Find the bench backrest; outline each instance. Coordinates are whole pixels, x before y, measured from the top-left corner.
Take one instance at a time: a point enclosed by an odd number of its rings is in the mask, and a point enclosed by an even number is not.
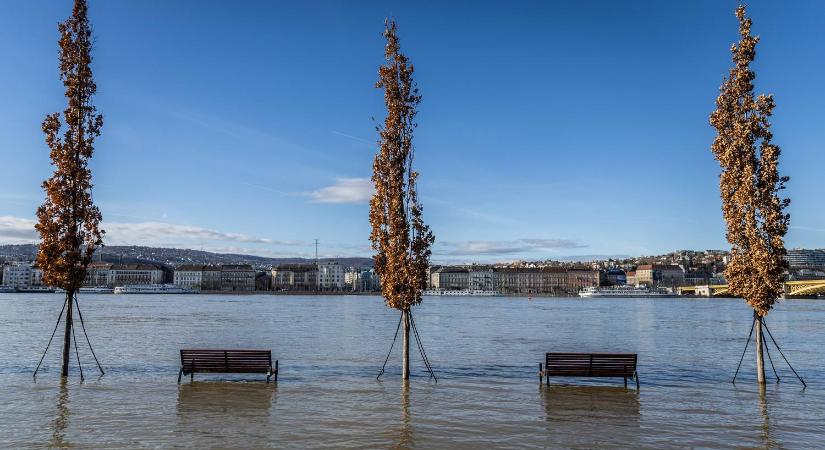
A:
[[[185,373],[198,372],[231,373],[268,373],[272,366],[271,350],[248,350],[226,349],[180,349],[182,367]]]
[[[607,377],[632,377],[636,370],[637,354],[601,353],[547,353],[545,371],[547,375],[558,376],[584,376]]]

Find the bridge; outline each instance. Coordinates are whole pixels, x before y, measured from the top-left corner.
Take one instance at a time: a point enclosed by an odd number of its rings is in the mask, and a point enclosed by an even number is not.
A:
[[[825,294],[825,279],[812,280],[790,281],[784,283],[784,297],[809,296],[820,294]],[[699,285],[697,286],[686,286],[678,288],[679,295],[691,295],[709,297],[723,297],[730,296],[729,285]]]

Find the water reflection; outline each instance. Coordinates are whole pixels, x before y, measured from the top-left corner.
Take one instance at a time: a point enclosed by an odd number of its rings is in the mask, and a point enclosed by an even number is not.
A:
[[[410,387],[409,380],[404,380],[401,386],[401,427],[398,433],[398,437],[397,444],[392,448],[399,449],[407,449],[414,448],[412,431],[411,416],[409,408],[410,404]]]
[[[766,393],[766,386],[763,384],[759,384],[759,407],[761,419],[762,420],[760,430],[760,438],[764,448],[777,448],[782,446],[771,434],[771,430],[768,403]]]
[[[177,416],[176,434],[186,436],[187,441],[193,442],[197,446],[201,443],[215,445],[215,440],[230,436],[240,437],[251,445],[263,445],[268,442],[271,410],[277,399],[277,384],[235,382],[195,382],[188,384],[183,384],[178,387]]]
[[[66,377],[61,377],[57,400],[56,415],[52,423],[52,434],[49,446],[55,448],[66,448],[71,445],[65,439],[65,431],[68,425],[69,417],[70,413],[68,408],[69,400],[67,381]]]
[[[233,382],[196,382],[180,385],[178,391],[177,412],[179,416],[191,414],[268,414],[272,405],[276,400],[276,384]]]
[[[541,394],[545,409],[548,435],[553,446],[566,447],[623,447],[630,448],[639,446],[640,410],[639,392],[621,387],[589,386],[567,386],[552,385],[540,387]]]

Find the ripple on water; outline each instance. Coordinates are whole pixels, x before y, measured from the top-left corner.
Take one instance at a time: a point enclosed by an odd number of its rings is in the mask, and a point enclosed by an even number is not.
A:
[[[736,386],[730,383],[749,328],[749,309],[739,300],[615,300],[468,298],[429,299],[415,311],[417,324],[439,379],[437,383],[428,377],[413,345],[414,379],[406,386],[399,383],[398,345],[381,381],[376,381],[398,318],[376,297],[170,296],[134,296],[127,302],[115,296],[97,295],[82,299],[88,331],[108,375],[98,379],[89,352],[81,348],[87,382],[81,385],[74,376],[64,386],[57,382],[59,350],[53,346],[35,383],[30,376],[60,310],[51,295],[0,295],[0,389],[0,446],[15,448],[33,447],[122,448],[210,447],[505,448],[525,447],[596,448],[764,447],[816,448],[825,434],[825,369],[820,365],[825,339],[818,326],[825,318],[825,302],[791,301],[782,303],[768,316],[772,331],[811,387],[802,391],[787,368],[778,366],[783,383],[768,385],[764,393],[755,388],[750,350]],[[623,389],[621,380],[555,380],[551,386],[540,386],[536,374],[543,352],[552,350],[637,351],[642,389]],[[178,349],[185,347],[271,347],[282,368],[278,384],[266,385],[256,375],[224,376],[197,375],[194,382],[177,385]]]

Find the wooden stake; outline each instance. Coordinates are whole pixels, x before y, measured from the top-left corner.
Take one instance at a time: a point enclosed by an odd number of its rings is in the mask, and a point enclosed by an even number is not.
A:
[[[410,341],[409,336],[410,329],[409,308],[402,311],[403,328],[402,357],[402,380],[409,380],[410,376],[410,369],[409,346]]]
[[[64,337],[64,341],[62,359],[62,366],[61,377],[67,377],[69,372],[70,348],[72,333],[72,314],[74,293],[71,291],[67,291],[66,294],[67,298],[66,302],[67,306]]]
[[[755,311],[756,318],[755,335],[756,359],[757,381],[760,385],[764,385],[765,383],[764,350],[764,342],[762,330],[762,317]]]

